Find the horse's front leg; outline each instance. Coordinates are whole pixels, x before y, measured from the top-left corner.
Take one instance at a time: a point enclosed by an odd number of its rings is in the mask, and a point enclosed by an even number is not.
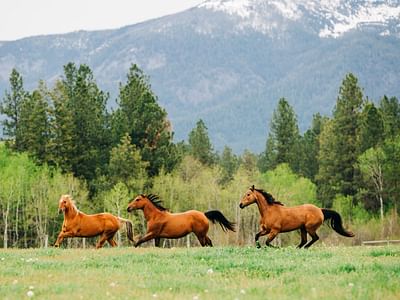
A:
[[[64,229],[59,233],[59,234],[57,239],[54,245],[54,247],[59,247],[62,242],[64,238],[68,237],[72,237],[74,236],[73,233]]]
[[[147,233],[142,237],[134,243],[134,247],[138,247],[141,244],[150,240],[154,238],[156,238],[156,236],[154,232],[149,232]]]
[[[268,235],[266,242],[266,245],[269,247],[275,247],[269,243],[278,235],[279,231],[275,230],[271,230]]]
[[[265,228],[262,228],[255,236],[255,240],[256,246],[257,248],[261,248],[261,246],[259,242],[259,239],[260,237],[265,235],[269,233],[269,230]]]

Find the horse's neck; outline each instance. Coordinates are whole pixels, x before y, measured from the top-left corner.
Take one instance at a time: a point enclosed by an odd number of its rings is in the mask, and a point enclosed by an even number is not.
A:
[[[147,204],[149,205],[145,205],[143,209],[145,219],[148,221],[152,219],[157,216],[164,214],[164,212],[158,209],[152,204]]]
[[[72,207],[67,210],[66,209],[65,216],[66,218],[70,219],[74,218],[79,214],[79,210],[75,207]]]
[[[259,196],[258,198],[257,196],[257,201],[256,201],[260,214],[262,218],[266,216],[271,208],[272,208],[272,205],[269,205],[266,200],[266,199],[263,198],[263,196]]]

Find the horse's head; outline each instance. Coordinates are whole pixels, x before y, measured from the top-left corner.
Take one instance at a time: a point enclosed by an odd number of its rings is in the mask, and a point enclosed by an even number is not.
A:
[[[73,205],[72,200],[70,195],[62,195],[59,201],[59,204],[58,209],[59,214],[63,213],[67,210]]]
[[[254,203],[257,201],[257,197],[256,192],[254,185],[253,185],[245,194],[242,198],[240,202],[239,207],[243,209],[244,208],[249,205]]]
[[[133,199],[132,199],[130,203],[128,204],[127,211],[130,212],[134,210],[141,209],[143,209],[146,203],[147,202],[149,201],[146,196],[142,194],[137,196]]]

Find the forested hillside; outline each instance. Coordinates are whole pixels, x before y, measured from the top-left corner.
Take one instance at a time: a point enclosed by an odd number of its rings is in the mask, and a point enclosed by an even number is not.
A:
[[[135,234],[144,233],[144,219],[141,212],[127,216],[126,207],[130,199],[141,192],[158,194],[166,207],[175,212],[193,209],[202,211],[218,209],[239,226],[235,234],[222,234],[219,228],[212,230],[214,244],[252,244],[257,231],[259,214],[256,207],[240,210],[238,206],[242,194],[253,184],[268,191],[287,206],[308,203],[335,209],[344,217],[344,223],[356,233],[355,239],[340,238],[329,230],[321,232],[325,243],[350,243],[357,244],[366,239],[400,237],[398,218],[400,189],[400,104],[397,98],[383,95],[377,105],[366,98],[355,74],[348,73],[340,84],[336,104],[331,117],[315,114],[310,128],[301,135],[295,110],[285,98],[278,99],[271,121],[269,135],[265,137],[265,150],[260,153],[245,152],[239,156],[227,144],[221,154],[215,151],[208,135],[208,124],[200,118],[189,134],[187,143],[173,142],[173,126],[166,111],[160,105],[146,75],[137,65],[131,65],[126,78],[119,86],[117,106],[112,112],[107,111],[108,93],[98,87],[92,71],[88,66],[69,63],[64,66],[63,75],[53,86],[41,81],[33,91],[26,90],[19,72],[13,68],[9,78],[9,86],[1,102],[1,112],[4,116],[5,139],[0,145],[0,247],[39,247],[53,243],[62,223],[62,216],[57,216],[57,205],[60,194],[72,194],[80,210],[89,213],[104,211],[131,218],[135,224]],[[277,244],[296,244],[299,237],[295,234],[281,234]],[[194,240],[169,241],[166,245],[182,245],[198,243]]]
[[[160,105],[166,110],[173,125],[175,142],[186,140],[190,131],[200,118],[207,124],[210,138],[216,150],[221,153],[225,145],[229,145],[237,155],[248,149],[254,152],[262,152],[272,115],[280,97],[285,97],[296,111],[298,124],[301,134],[309,128],[313,114],[330,115],[334,107],[341,81],[348,72],[355,73],[367,96],[377,105],[383,94],[400,97],[400,2],[392,0],[339,0],[331,1],[307,0],[209,0],[196,7],[179,13],[113,30],[71,32],[66,34],[38,36],[0,43],[0,96],[8,86],[8,77],[12,69],[16,68],[24,78],[26,89],[35,89],[39,80],[44,80],[51,86],[63,73],[62,66],[70,62],[90,66],[99,88],[110,93],[108,108],[115,108],[119,92],[118,83],[124,80],[132,62],[136,64],[150,77],[152,88],[159,98]]]

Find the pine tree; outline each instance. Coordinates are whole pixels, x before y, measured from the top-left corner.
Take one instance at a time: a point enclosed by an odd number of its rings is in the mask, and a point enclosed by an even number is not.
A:
[[[196,124],[196,126],[189,134],[189,142],[190,154],[204,165],[212,165],[215,161],[214,159],[213,148],[210,140],[208,134],[208,130],[203,120],[200,119]]]
[[[119,105],[119,109],[113,113],[113,140],[120,138],[127,132],[130,136],[133,144],[139,149],[143,160],[148,162],[148,174],[151,176],[158,174],[163,167],[168,171],[172,170],[177,162],[177,155],[175,146],[172,142],[173,135],[170,122],[167,118],[167,114],[165,110],[159,106],[157,98],[152,91],[148,79],[137,65],[132,65],[127,76],[127,80],[126,84],[120,84],[120,89],[118,101]],[[114,122],[118,119],[121,123]]]
[[[57,154],[54,158],[65,171],[71,170],[76,176],[84,178],[89,181],[93,180],[97,176],[97,172],[103,172],[109,159],[110,145],[108,126],[108,118],[106,110],[106,103],[109,95],[100,90],[94,80],[92,72],[88,66],[84,65],[77,67],[72,63],[68,63],[64,68],[64,77],[61,81],[57,83],[53,96],[55,96],[54,103],[53,130],[54,139],[52,146]]]
[[[232,181],[237,170],[239,166],[239,161],[237,157],[233,152],[231,148],[225,146],[218,163],[221,169],[221,177],[219,181],[219,183],[223,186],[227,185],[230,181]]]
[[[337,175],[336,181],[339,185],[341,193],[345,196],[354,196],[357,190],[355,167],[360,150],[357,139],[359,132],[359,120],[363,102],[363,96],[361,88],[358,85],[358,80],[353,74],[349,73],[344,79],[340,88],[336,106],[333,113],[334,119],[334,130],[335,142],[333,152],[335,154],[334,169]]]
[[[147,163],[143,162],[139,150],[131,142],[130,136],[127,133],[121,140],[119,145],[115,147],[111,150],[110,160],[108,168],[112,186],[120,182],[125,184],[131,191],[134,190],[135,185],[135,181],[142,179],[146,177],[146,171]]]
[[[300,147],[302,151],[300,166],[300,173],[311,180],[315,183],[317,174],[319,169],[319,164],[318,155],[320,147],[319,139],[322,129],[324,123],[327,122],[327,118],[321,116],[318,112],[313,118],[311,128],[306,131],[303,136],[300,140]]]
[[[3,122],[3,127],[4,133],[9,139],[14,139],[14,143],[13,148],[19,151],[23,150],[20,145],[21,141],[21,131],[19,127],[20,117],[22,104],[28,98],[28,93],[24,90],[22,77],[16,69],[12,69],[12,71],[9,78],[11,91],[10,92],[6,91],[5,96],[0,104],[0,113],[6,115],[7,117]]]
[[[261,169],[265,172],[266,170],[275,168],[279,164],[284,163],[288,163],[291,168],[295,171],[299,171],[299,159],[298,161],[299,151],[298,145],[299,139],[299,131],[297,122],[297,118],[293,109],[285,98],[281,98],[271,120],[270,132],[267,141],[264,161],[265,165]]]
[[[47,148],[49,144],[50,129],[49,120],[49,106],[47,100],[47,91],[44,82],[39,82],[39,89],[30,94],[21,105],[19,126],[21,134],[20,135],[20,150],[27,151],[40,163],[46,162],[48,153]]]
[[[74,123],[73,112],[70,108],[66,86],[61,81],[57,81],[52,91],[50,91],[50,97],[52,100],[53,106],[50,113],[51,117],[50,122],[50,134],[49,151],[50,155],[48,161],[50,164],[59,166],[64,172],[72,172],[73,166],[77,163],[75,155],[77,146],[74,137],[75,125]]]
[[[379,109],[381,113],[383,119],[384,133],[384,139],[393,139],[400,134],[400,105],[398,99],[395,97],[391,97],[390,99],[385,95],[381,100]]]
[[[372,102],[367,102],[364,106],[363,110],[360,116],[359,133],[359,153],[362,153],[368,149],[381,144],[383,141],[384,130],[384,126],[381,114],[379,110],[375,106]]]
[[[358,141],[360,113],[363,105],[363,97],[361,89],[358,85],[358,79],[351,73],[345,77],[340,88],[335,109],[334,109],[332,121],[325,125],[321,134],[319,158],[320,164],[317,178],[318,182],[318,193],[320,198],[328,206],[332,204],[333,199],[337,194],[341,194],[345,196],[354,196],[357,191],[359,183],[356,167],[357,158],[360,153],[360,149]]]

